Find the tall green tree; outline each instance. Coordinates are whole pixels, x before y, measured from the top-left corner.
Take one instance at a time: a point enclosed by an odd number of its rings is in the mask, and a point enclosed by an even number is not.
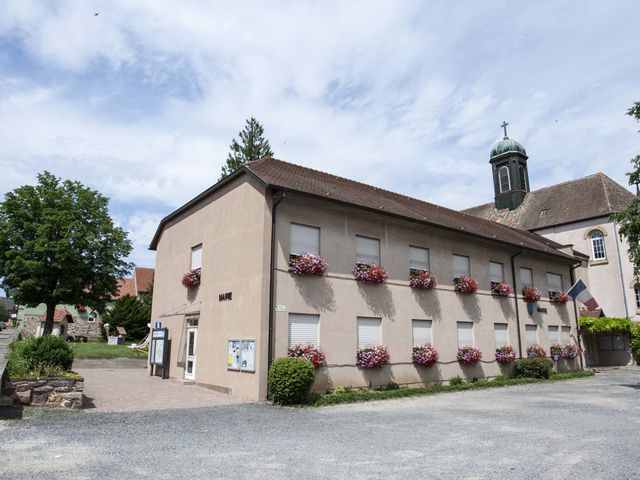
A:
[[[102,317],[103,324],[109,324],[110,329],[117,327],[124,327],[128,337],[134,340],[141,340],[149,331],[148,325],[151,320],[151,313],[150,306],[143,301],[135,297],[129,295],[125,295],[117,300],[105,313]]]
[[[634,198],[629,204],[626,209],[618,213],[612,215],[612,220],[619,223],[619,234],[621,239],[626,238],[629,246],[628,255],[634,267],[634,275],[640,278],[640,199]],[[640,154],[631,159],[633,170],[627,174],[629,178],[629,185],[636,185],[636,193],[640,184]],[[633,117],[640,123],[640,102],[635,102],[633,106],[626,113]]]
[[[250,161],[273,155],[270,145],[268,140],[264,138],[264,130],[262,125],[253,117],[246,121],[244,129],[239,134],[239,142],[234,138],[230,146],[230,151],[227,158],[226,164],[222,167],[222,171],[219,180],[221,180]]]
[[[6,322],[9,320],[10,314],[2,303],[0,303],[0,322]]]
[[[100,312],[104,310],[107,301],[118,292],[117,279],[126,275],[132,267],[124,259],[133,249],[125,231],[115,226],[108,212],[108,198],[76,181],[63,180],[47,172],[38,175],[38,184],[22,186],[6,194],[0,208],[0,284],[17,303],[33,307],[43,302],[46,306],[45,335],[52,332],[55,309],[58,304],[87,305]]]

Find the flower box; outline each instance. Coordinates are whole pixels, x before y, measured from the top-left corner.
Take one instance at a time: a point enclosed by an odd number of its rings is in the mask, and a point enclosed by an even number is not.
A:
[[[383,345],[379,345],[375,346],[371,345],[367,345],[357,351],[357,365],[363,368],[380,368],[389,363],[390,359],[388,348]]]
[[[182,279],[182,285],[189,289],[195,288],[199,286],[201,282],[201,270],[200,268],[194,269],[185,273]]]
[[[458,348],[457,356],[457,360],[461,363],[467,365],[475,364],[480,361],[482,357],[482,353],[480,349],[472,345],[466,345]]]
[[[306,345],[298,344],[288,349],[288,357],[301,358],[309,361],[314,365],[315,369],[326,365],[325,355],[319,347],[317,348],[313,345]]]
[[[356,263],[353,268],[353,273],[354,277],[357,281],[371,283],[384,283],[388,278],[388,274],[384,268],[384,267],[374,264],[368,264]]]
[[[527,347],[527,356],[530,358],[544,358],[546,357],[546,353],[545,349],[541,346],[537,344],[532,344]]]
[[[420,289],[429,289],[433,288],[437,286],[436,276],[425,270],[421,270],[416,272],[411,271],[409,283],[411,288]]]
[[[569,301],[569,297],[566,293],[560,292],[555,292],[555,293],[550,299],[551,302],[557,304],[565,304]]]
[[[413,363],[420,365],[426,366],[430,366],[436,363],[439,357],[438,353],[434,346],[430,342],[422,345],[413,347],[412,357]]]
[[[582,352],[582,351],[576,344],[572,343],[568,344],[565,344],[562,349],[562,358],[577,358]]]
[[[507,364],[513,362],[516,358],[516,351],[514,347],[510,345],[504,345],[497,348],[495,353],[496,361],[501,364]]]
[[[523,298],[526,303],[536,303],[542,297],[540,290],[534,287],[526,287],[522,289],[522,294]]]
[[[478,288],[478,282],[474,278],[469,275],[462,275],[464,276],[454,278],[454,287],[455,291],[465,294],[472,294],[476,292]]]
[[[293,273],[293,274],[302,276],[311,275],[322,276],[326,274],[328,266],[326,261],[322,257],[313,254],[303,253],[292,257],[289,263],[289,272]]]
[[[563,358],[563,350],[564,346],[563,345],[558,343],[555,343],[550,346],[550,355],[554,361],[558,361],[561,358]]]
[[[491,282],[491,294],[498,296],[507,296],[513,292],[513,290],[511,286],[505,282]]]

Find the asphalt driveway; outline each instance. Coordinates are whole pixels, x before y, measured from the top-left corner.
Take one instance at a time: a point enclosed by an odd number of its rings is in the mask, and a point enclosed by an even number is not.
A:
[[[0,478],[120,478],[321,479],[360,479],[383,478],[553,479],[574,478],[605,479],[640,479],[640,451],[638,444],[640,425],[640,369],[626,367],[582,380],[445,394],[436,396],[314,409],[286,409],[254,404],[130,413],[70,412],[38,412],[21,420],[0,421]]]

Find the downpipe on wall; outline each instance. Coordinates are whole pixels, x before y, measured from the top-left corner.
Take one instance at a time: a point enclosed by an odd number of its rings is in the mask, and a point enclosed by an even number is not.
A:
[[[518,337],[519,355],[520,360],[523,358],[522,351],[522,344],[521,331],[520,318],[518,304],[518,295],[516,285],[516,280],[515,265],[514,258],[520,255],[525,251],[523,246],[520,251],[515,253],[511,257],[511,265],[513,286],[516,317],[517,333]]]

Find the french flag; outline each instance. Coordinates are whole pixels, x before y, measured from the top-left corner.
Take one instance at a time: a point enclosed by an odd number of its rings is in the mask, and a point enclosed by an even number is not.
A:
[[[567,291],[567,295],[580,302],[586,306],[588,310],[596,310],[600,308],[598,303],[589,291],[584,283],[581,279],[578,279],[574,285]]]

